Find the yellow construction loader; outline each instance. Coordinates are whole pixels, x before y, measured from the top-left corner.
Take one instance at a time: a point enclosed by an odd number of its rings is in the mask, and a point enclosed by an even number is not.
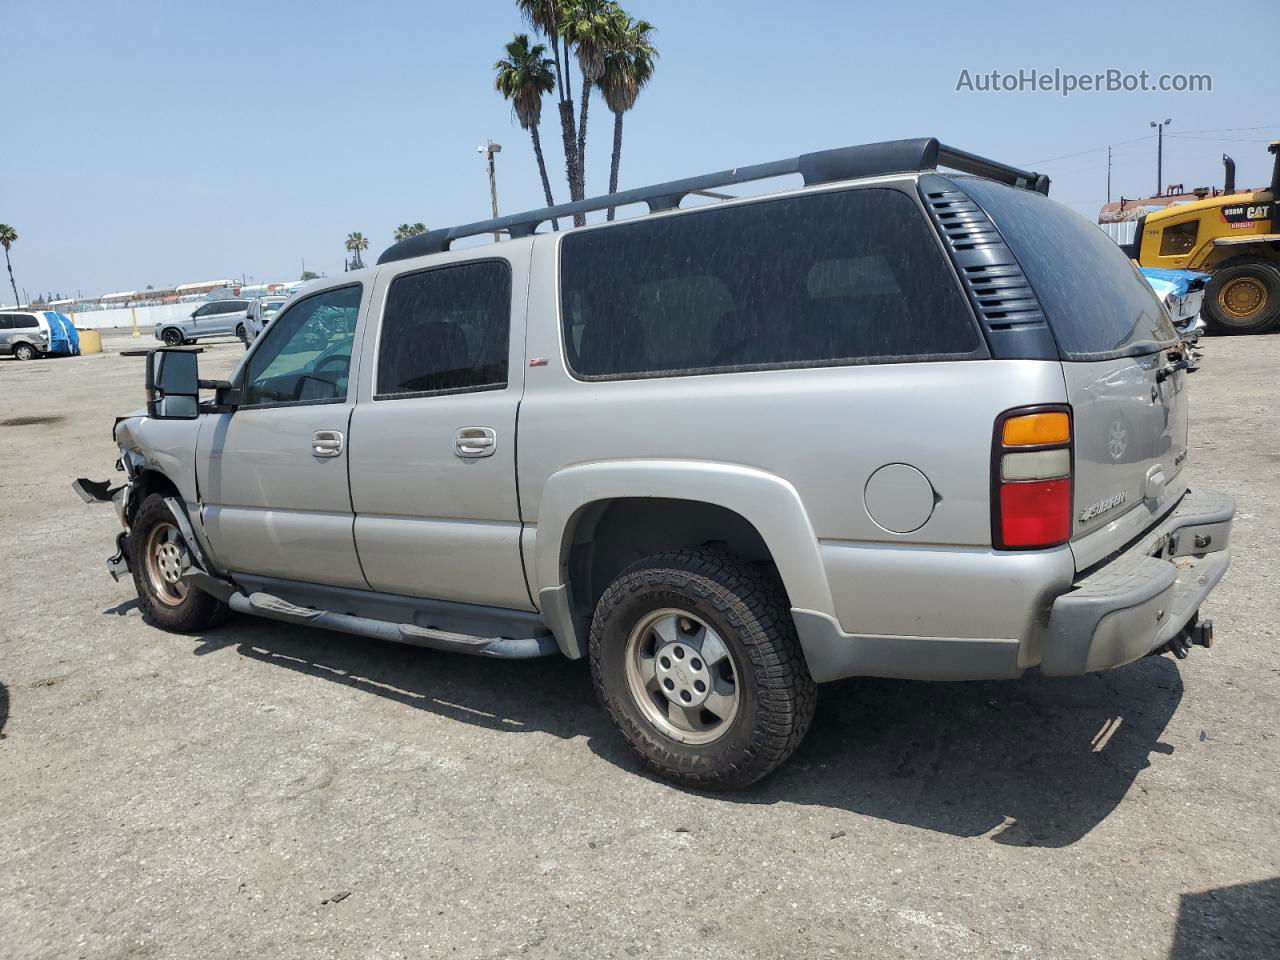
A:
[[[1273,141],[1267,149],[1276,156],[1269,188],[1237,191],[1234,182],[1234,163],[1225,156],[1226,181],[1223,193],[1192,200],[1169,203],[1169,198],[1159,198],[1168,205],[1147,211],[1138,219],[1132,244],[1124,245],[1129,255],[1144,267],[1197,270],[1212,275],[1205,294],[1202,315],[1210,331],[1221,333],[1263,333],[1280,325],[1280,224],[1276,210],[1280,189],[1280,141]],[[1140,200],[1126,203],[1142,205],[1153,202]]]

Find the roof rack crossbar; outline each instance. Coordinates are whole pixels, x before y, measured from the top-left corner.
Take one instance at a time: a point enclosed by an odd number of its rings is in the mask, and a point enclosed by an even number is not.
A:
[[[455,240],[491,233],[506,232],[512,238],[530,237],[545,222],[609,208],[644,203],[651,213],[674,209],[690,194],[706,196],[716,188],[800,173],[806,186],[862,177],[929,170],[944,166],[1048,194],[1049,177],[1025,171],[983,157],[940,144],[935,138],[917,138],[833,149],[627,190],[503,217],[431,231],[400,241],[381,253],[379,264],[447,251]]]
[[[1048,176],[1025,170],[946,145],[940,145],[938,153],[938,165],[1005,183],[1017,187],[1029,189],[1047,195],[1050,182]]]

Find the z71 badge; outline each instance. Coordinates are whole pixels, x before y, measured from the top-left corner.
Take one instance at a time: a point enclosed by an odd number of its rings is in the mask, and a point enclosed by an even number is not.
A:
[[[1086,522],[1112,509],[1126,501],[1127,495],[1127,490],[1099,501],[1085,508],[1080,515],[1080,522]]]

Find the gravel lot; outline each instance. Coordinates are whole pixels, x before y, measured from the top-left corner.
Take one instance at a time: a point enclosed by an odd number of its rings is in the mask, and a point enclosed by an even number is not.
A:
[[[152,341],[109,336],[106,355],[25,363],[0,360],[0,577],[6,584],[0,637],[0,956],[7,958],[144,957],[810,957],[1280,957],[1280,669],[1276,657],[1280,438],[1280,336],[1210,340],[1193,383],[1192,481],[1227,490],[1238,498],[1234,566],[1209,603],[1219,644],[1180,663],[1166,657],[1075,680],[946,684],[854,680],[824,687],[813,732],[789,766],[748,792],[726,797],[687,793],[644,777],[596,704],[585,665],[556,659],[506,665],[238,618],[200,638],[168,635],[141,622],[131,584],[113,584],[103,566],[118,525],[110,506],[84,506],[68,485],[77,476],[111,476],[113,417],[142,404],[143,361],[114,351]],[[201,354],[203,376],[229,372],[242,348],[225,342]]]

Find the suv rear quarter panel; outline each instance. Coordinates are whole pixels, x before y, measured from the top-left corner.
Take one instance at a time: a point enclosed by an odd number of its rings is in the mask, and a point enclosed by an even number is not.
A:
[[[843,547],[856,548],[838,562],[841,583],[832,583],[823,613],[839,616],[845,628],[912,635],[936,635],[949,613],[930,601],[934,581],[956,569],[959,589],[984,588],[993,572],[989,561],[973,583],[966,583],[962,554],[993,560],[990,526],[991,431],[997,415],[1011,407],[1066,400],[1061,367],[1057,361],[969,361],[904,363],[726,373],[630,380],[582,381],[569,373],[560,336],[557,239],[549,236],[535,245],[526,352],[531,359],[520,415],[519,486],[523,517],[541,527],[535,565],[526,549],[534,593],[559,584],[544,582],[560,554],[563,531],[543,521],[565,516],[568,506],[560,501],[548,512],[543,493],[555,487],[557,475],[592,463],[599,479],[624,460],[627,480],[579,487],[584,502],[608,496],[673,496],[647,487],[642,462],[729,465],[773,477],[794,490],[808,522],[798,534],[819,554]],[[929,479],[936,499],[928,521],[911,533],[892,533],[873,520],[863,500],[868,480],[878,468],[901,462],[915,467]],[[738,511],[755,524],[776,557],[778,552],[758,517],[787,509],[763,493],[751,512]],[[931,554],[934,563],[879,565],[885,546]],[[876,599],[875,590],[892,568],[893,601]],[[974,636],[989,630],[975,609]],[[871,587],[850,591],[849,583],[865,576]],[[915,592],[918,604],[903,606],[903,592]],[[790,594],[795,577],[779,564]],[[1025,609],[1021,620],[1010,631],[1025,629]]]

